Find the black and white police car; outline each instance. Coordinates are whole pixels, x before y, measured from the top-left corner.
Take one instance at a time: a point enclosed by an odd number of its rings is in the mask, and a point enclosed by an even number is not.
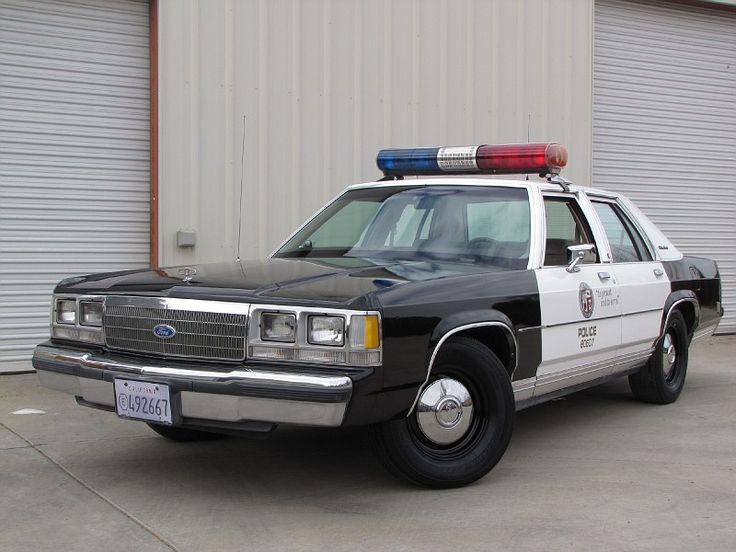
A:
[[[712,260],[683,256],[644,214],[620,194],[571,185],[558,175],[568,156],[559,144],[515,145],[382,150],[377,157],[384,180],[352,186],[297,230],[269,259],[86,276],[64,280],[55,288],[50,341],[37,346],[33,362],[43,386],[73,394],[80,404],[116,412],[121,417],[145,421],[160,434],[173,440],[190,440],[218,433],[267,433],[280,424],[327,426],[370,424],[379,456],[392,472],[420,485],[439,487],[463,486],[485,475],[502,457],[512,434],[515,411],[616,377],[627,376],[635,398],[662,405],[676,400],[684,386],[691,340],[712,333],[722,316],[719,271]],[[544,174],[541,180],[499,180],[477,174]]]

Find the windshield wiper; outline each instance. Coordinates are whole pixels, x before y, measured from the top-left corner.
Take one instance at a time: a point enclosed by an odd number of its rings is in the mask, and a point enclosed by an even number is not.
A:
[[[297,247],[297,249],[292,251],[291,254],[298,257],[304,257],[309,256],[313,248],[313,244],[311,240],[307,240]]]

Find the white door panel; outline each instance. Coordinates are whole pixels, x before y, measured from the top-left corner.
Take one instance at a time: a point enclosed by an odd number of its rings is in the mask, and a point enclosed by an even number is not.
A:
[[[542,361],[537,372],[537,382],[535,395],[541,395],[564,387],[568,387],[607,374],[621,344],[621,305],[618,288],[609,265],[596,264],[592,265],[580,265],[580,272],[568,273],[564,267],[544,268],[535,270],[539,290],[542,328]]]
[[[631,353],[642,352],[651,348],[659,335],[664,305],[671,288],[670,284],[661,262],[639,262],[631,263],[614,264],[614,269],[620,290],[622,314],[622,345],[619,355],[626,355]]]

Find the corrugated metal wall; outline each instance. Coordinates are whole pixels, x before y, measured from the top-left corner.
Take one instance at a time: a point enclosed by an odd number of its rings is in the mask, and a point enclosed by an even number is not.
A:
[[[87,273],[147,266],[149,251],[149,91],[148,2],[0,0],[0,371],[28,369],[32,347],[48,337],[50,297],[54,284],[64,277]]]
[[[598,0],[595,11],[594,124],[593,129],[593,180],[596,186],[622,191],[630,196],[684,253],[717,259],[721,271],[725,314],[719,331],[736,332],[736,11],[717,10],[659,2],[633,2],[618,0]]]
[[[526,141],[529,119],[531,140],[557,140],[568,146],[571,161],[567,176],[584,183],[590,175],[592,3],[563,0],[356,0],[160,1],[160,233],[162,265],[226,259],[235,257],[243,116],[246,120],[242,255],[246,257],[268,254],[296,225],[348,184],[379,177],[374,158],[381,147],[420,146]],[[176,247],[176,231],[181,228],[197,230],[198,244],[191,250]]]

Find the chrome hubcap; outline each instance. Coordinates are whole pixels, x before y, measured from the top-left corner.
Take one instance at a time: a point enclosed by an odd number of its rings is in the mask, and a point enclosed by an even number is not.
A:
[[[428,439],[437,444],[446,445],[456,442],[467,433],[473,418],[473,405],[472,398],[467,388],[460,382],[451,378],[442,378],[431,383],[422,393],[417,404],[416,411],[417,422],[422,432]]]
[[[671,335],[668,333],[663,337],[662,352],[662,365],[665,378],[669,378],[673,370],[677,359],[677,355],[675,345]]]

